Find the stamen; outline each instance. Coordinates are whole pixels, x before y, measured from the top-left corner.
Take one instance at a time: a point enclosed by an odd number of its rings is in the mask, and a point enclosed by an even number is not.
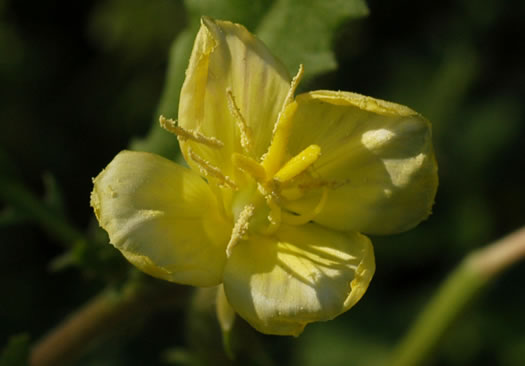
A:
[[[299,199],[304,196],[305,191],[297,186],[291,186],[293,187],[288,187],[281,190],[281,196],[290,201],[293,201]]]
[[[265,196],[267,204],[270,209],[270,212],[267,218],[268,218],[269,223],[268,227],[264,231],[264,235],[271,235],[275,233],[279,227],[281,223],[281,217],[282,211],[280,207],[271,196]]]
[[[304,68],[301,64],[298,72],[291,82],[290,88],[284,102],[274,127],[272,141],[268,151],[262,163],[267,173],[267,176],[273,176],[280,166],[283,157],[285,153],[291,131],[293,116],[297,108],[297,104],[294,100],[294,94],[298,85],[301,80],[304,73]]]
[[[205,145],[214,148],[221,148],[225,145],[222,141],[214,137],[208,137],[196,131],[188,130],[176,125],[176,121],[171,119],[167,119],[163,116],[160,116],[159,120],[161,127],[170,132],[175,134],[181,140],[191,140]]]
[[[234,182],[229,177],[224,175],[220,170],[220,169],[214,166],[209,162],[204,159],[195,153],[193,151],[191,148],[188,148],[188,154],[191,159],[198,165],[200,169],[202,174],[208,177],[212,177],[218,179],[221,184],[230,188],[230,189],[237,190],[238,188]]]
[[[266,171],[268,176],[273,176],[280,166],[282,160],[286,152],[286,149],[291,131],[292,124],[291,122],[298,104],[294,102],[288,105],[288,106],[279,116],[279,120],[276,126],[275,132],[273,136],[271,144],[267,153],[264,158],[262,164]]]
[[[237,244],[240,239],[246,239],[246,235],[248,231],[249,225],[249,221],[254,214],[255,208],[253,204],[249,204],[244,207],[239,216],[233,228],[231,237],[229,242],[226,248],[226,254],[228,259],[230,257],[233,249]]]
[[[282,182],[288,181],[301,173],[314,163],[320,156],[321,152],[321,148],[317,145],[312,144],[306,148],[290,160],[276,173],[274,177],[277,181]]]
[[[282,213],[282,221],[287,224],[296,226],[297,225],[303,225],[311,221],[321,212],[325,205],[327,200],[328,192],[328,188],[324,187],[321,198],[319,202],[315,208],[309,214],[301,215],[295,215],[285,212]]]
[[[253,159],[242,154],[237,153],[233,153],[232,157],[232,161],[235,167],[242,170],[246,172],[258,182],[265,182],[266,178],[266,172],[262,166]]]
[[[228,107],[232,115],[235,119],[240,132],[241,140],[241,145],[246,153],[249,153],[253,151],[253,143],[252,134],[251,130],[246,121],[242,115],[239,108],[236,103],[231,88],[227,88],[226,92],[228,99]]]
[[[281,198],[279,194],[280,189],[278,185],[279,183],[276,181],[270,180],[264,184],[258,183],[257,188],[263,197],[265,197],[265,198],[268,203],[270,199],[278,205],[282,204],[281,203]]]

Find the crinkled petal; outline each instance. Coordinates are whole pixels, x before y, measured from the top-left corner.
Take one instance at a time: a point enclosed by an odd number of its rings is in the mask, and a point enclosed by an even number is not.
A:
[[[285,68],[270,52],[264,44],[239,24],[203,17],[186,73],[186,78],[181,91],[178,120],[181,127],[197,131],[206,136],[216,137],[226,145],[220,149],[214,149],[190,141],[182,142],[181,147],[187,161],[193,166],[187,150],[190,146],[199,155],[227,175],[233,175],[231,160],[232,152],[242,152],[240,128],[230,109],[227,91],[231,90],[233,98],[249,130],[245,135],[252,139],[253,157],[259,157],[266,151],[271,139],[272,130],[289,88],[289,77]]]
[[[328,190],[324,206],[314,221],[325,226],[339,230],[355,230],[371,234],[386,234],[404,231],[413,227],[429,215],[438,184],[436,163],[432,145],[430,123],[417,113],[404,106],[348,92],[316,91],[297,96],[298,108],[294,116],[292,133],[288,148],[291,157],[311,144],[321,146],[321,156],[312,166],[307,177],[303,176],[302,188],[307,187],[305,197],[286,204],[289,209],[300,214],[311,212],[319,204],[324,190]]]
[[[225,249],[231,230],[231,225],[223,220],[215,199],[206,182],[192,171],[154,154],[128,151],[123,151],[94,179],[94,189],[91,196],[91,203],[101,226],[108,232],[111,243],[132,263],[146,273],[169,281],[198,286],[211,286],[221,282],[225,261]]]
[[[329,320],[348,310],[362,297],[368,286],[375,270],[375,266],[372,246],[368,238],[356,232],[341,233],[326,229],[318,225],[311,223],[298,227],[282,225],[274,237],[253,237],[238,243],[227,262],[224,274],[224,289],[229,302],[236,312],[246,320],[255,328],[263,333],[281,335],[299,335],[309,322]]]

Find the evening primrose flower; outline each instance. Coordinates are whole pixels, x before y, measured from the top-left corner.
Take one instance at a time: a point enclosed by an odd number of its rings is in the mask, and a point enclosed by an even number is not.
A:
[[[109,233],[110,241],[131,263],[150,275],[173,282],[204,287],[222,284],[225,297],[235,312],[264,334],[299,335],[307,323],[331,319],[351,308],[365,293],[375,270],[373,249],[369,239],[360,233],[387,234],[409,230],[429,215],[437,187],[437,168],[432,149],[430,125],[421,115],[404,106],[348,92],[319,90],[294,96],[303,73],[302,65],[294,78],[290,78],[285,68],[261,42],[240,25],[204,17],[197,36],[181,92],[178,123],[161,116],[160,125],[177,136],[189,169],[157,155],[140,152],[122,151],[95,180],[91,203],[101,226]]]

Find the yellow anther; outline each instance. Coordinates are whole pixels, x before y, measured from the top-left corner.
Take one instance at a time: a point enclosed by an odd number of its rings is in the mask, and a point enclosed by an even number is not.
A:
[[[325,205],[327,200],[328,194],[328,188],[324,186],[321,198],[319,202],[316,206],[310,213],[303,215],[294,215],[287,212],[282,212],[282,221],[289,225],[303,225],[311,221],[321,212]]]
[[[291,159],[276,173],[274,177],[277,181],[282,182],[288,181],[292,179],[304,171],[316,161],[320,156],[321,152],[321,148],[317,145],[312,144]]]
[[[176,121],[171,119],[167,119],[163,116],[160,116],[159,120],[161,127],[170,132],[175,134],[180,140],[190,140],[215,148],[222,148],[224,145],[224,143],[218,139],[214,137],[208,137],[196,131],[191,130],[187,130],[181,127],[176,125]]]
[[[248,231],[249,225],[249,220],[253,217],[255,210],[254,205],[250,204],[244,207],[236,221],[231,234],[230,240],[226,248],[226,254],[228,258],[230,257],[233,249],[237,244],[239,240],[246,239],[246,235]]]
[[[293,116],[297,108],[297,104],[294,100],[294,94],[304,74],[304,69],[303,65],[300,65],[297,75],[292,79],[289,90],[274,126],[272,142],[262,164],[267,172],[267,176],[273,176],[278,171],[285,153],[291,131]]]
[[[233,153],[232,157],[232,161],[234,166],[246,172],[258,182],[265,182],[266,178],[266,172],[264,168],[258,163],[253,159],[242,154],[237,153]]]
[[[216,167],[198,155],[190,148],[188,148],[188,154],[191,159],[198,165],[202,174],[207,177],[211,177],[216,179],[219,181],[219,185],[223,185],[228,187],[231,189],[236,190],[238,189],[235,183],[227,176],[222,173],[219,168]]]
[[[241,145],[245,152],[249,153],[253,151],[253,147],[252,132],[245,119],[242,115],[240,110],[235,101],[231,88],[228,88],[226,91],[228,99],[228,107],[230,112],[234,118],[239,129],[241,140]]]
[[[287,107],[279,116],[279,120],[274,133],[271,144],[267,153],[264,158],[262,164],[266,171],[268,176],[273,176],[277,170],[278,171],[286,152],[286,149],[291,131],[292,125],[292,119],[297,107],[297,103],[292,101]]]

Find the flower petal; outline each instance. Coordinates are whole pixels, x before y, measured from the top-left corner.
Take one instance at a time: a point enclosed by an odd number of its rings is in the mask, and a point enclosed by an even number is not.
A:
[[[329,320],[351,308],[364,294],[374,273],[375,266],[372,246],[368,238],[356,232],[339,233],[311,223],[298,228],[285,225],[281,226],[275,237],[255,237],[239,243],[233,251],[226,265],[224,275],[224,289],[229,302],[238,314],[248,321],[252,326],[263,333],[281,335],[299,335],[309,322]]]
[[[253,141],[253,157],[258,158],[265,153],[270,142],[273,127],[288,91],[290,78],[285,68],[270,52],[265,45],[239,24],[202,17],[201,27],[197,35],[181,93],[178,119],[180,127],[197,131],[206,136],[216,137],[226,145],[218,151],[191,141],[182,142],[181,146],[187,161],[192,164],[187,152],[189,146],[199,155],[221,170],[226,175],[232,175],[231,156],[233,152],[242,152],[241,141],[241,129],[234,115],[228,95],[228,89],[248,128],[248,133]]]
[[[211,286],[221,282],[225,259],[225,247],[233,226],[222,219],[216,201],[207,184],[194,172],[157,155],[146,153],[123,151],[94,179],[94,189],[91,196],[91,203],[101,226],[109,233],[110,241],[132,263],[146,273],[169,281],[199,286]]]
[[[303,187],[310,187],[303,198],[286,204],[289,209],[300,214],[311,213],[321,200],[323,189],[328,189],[327,199],[320,213],[315,217],[315,221],[325,226],[339,230],[355,230],[372,234],[386,234],[404,231],[410,229],[428,216],[433,203],[437,187],[437,167],[432,147],[430,123],[417,113],[404,106],[348,92],[316,91],[297,96],[298,108],[294,117],[292,133],[288,149],[292,157],[312,143],[321,146],[321,157],[310,167],[310,176],[302,181]]]

